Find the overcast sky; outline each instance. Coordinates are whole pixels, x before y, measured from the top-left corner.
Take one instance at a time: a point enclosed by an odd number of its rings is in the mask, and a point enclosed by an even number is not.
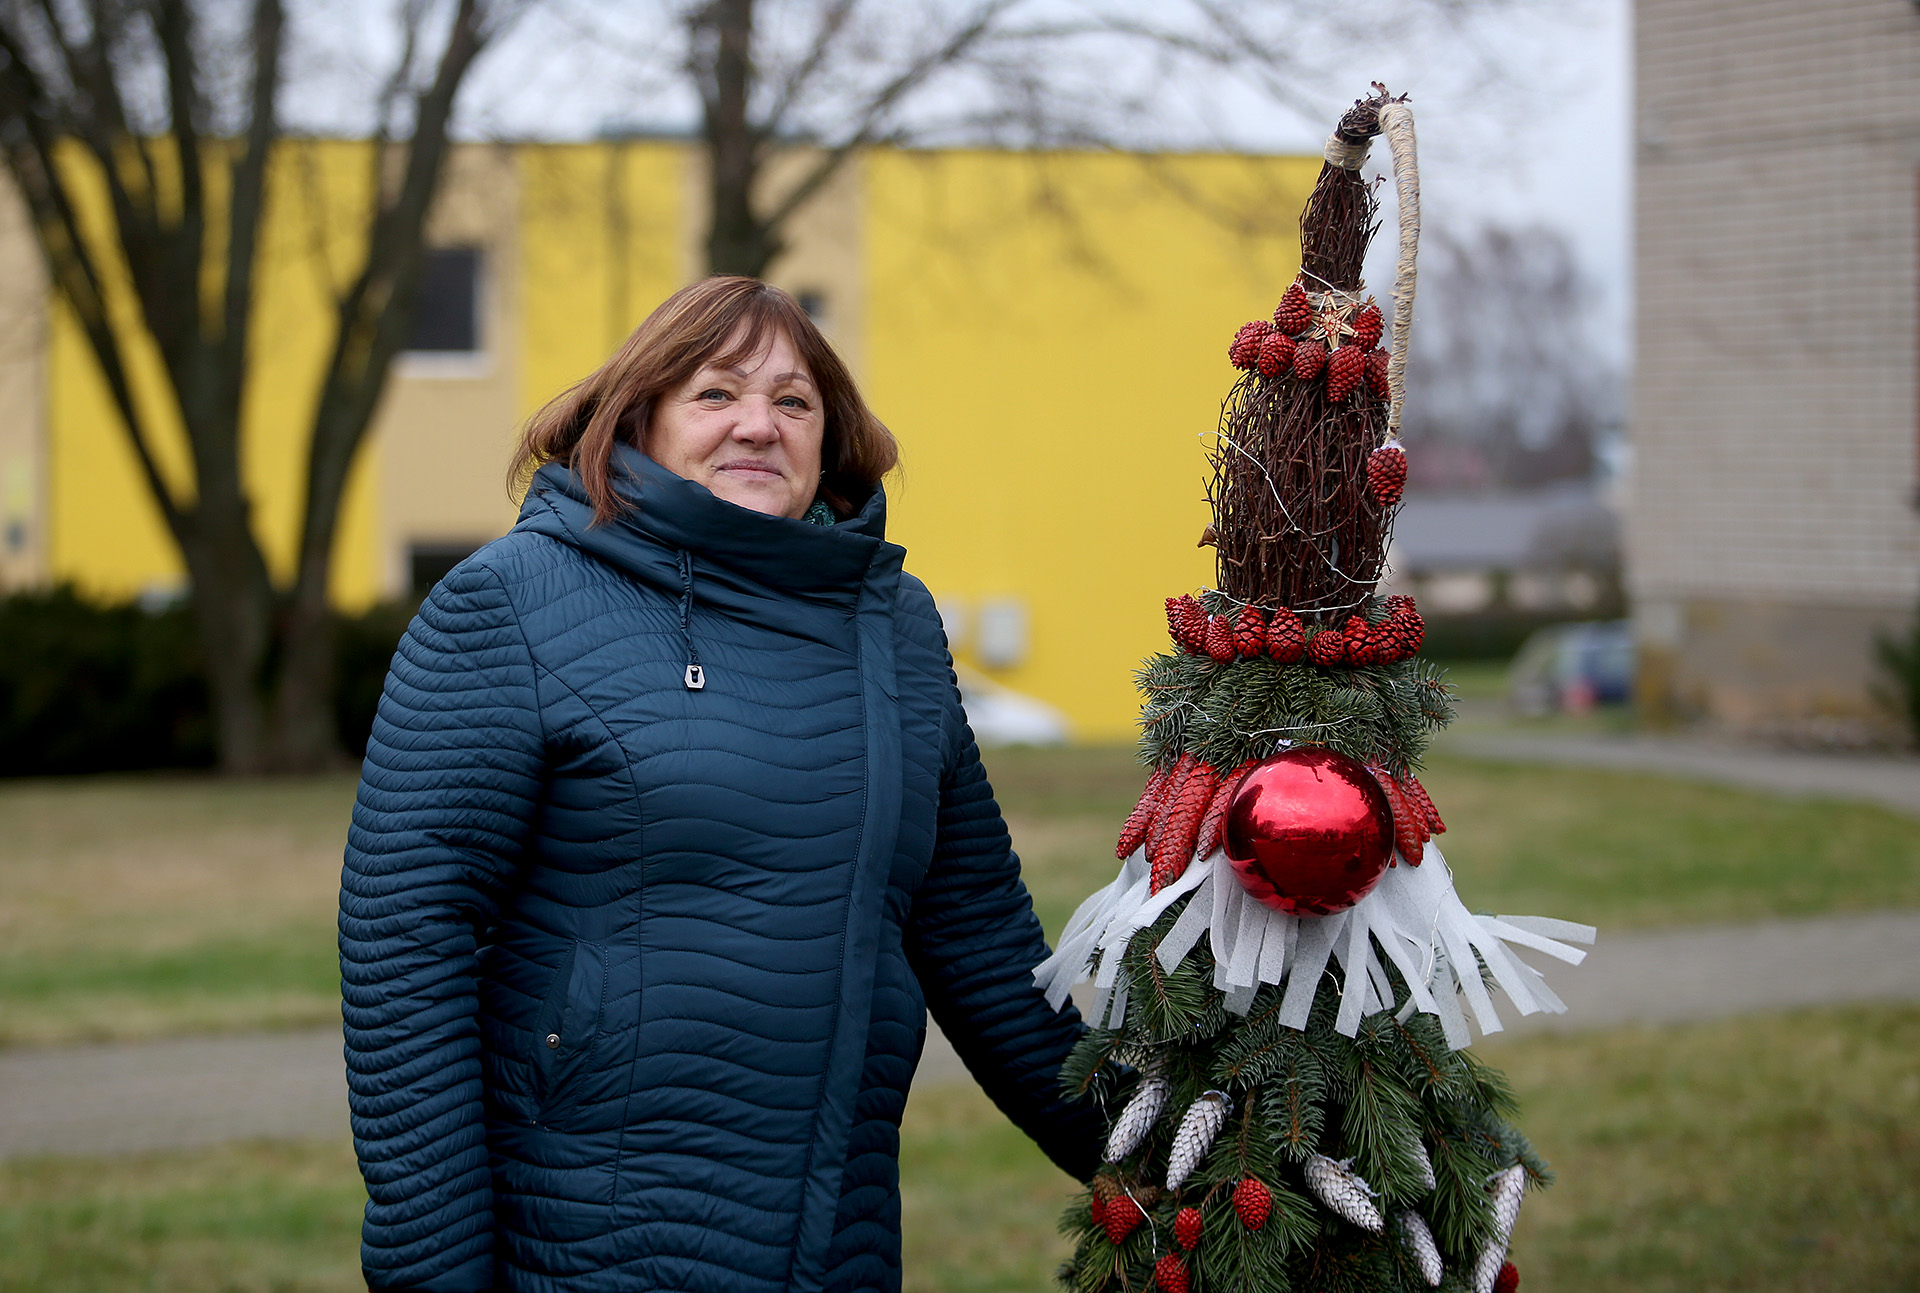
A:
[[[1630,0],[1488,0],[1489,8],[1457,22],[1432,22],[1420,0],[1343,0],[1297,10],[1323,24],[1317,29],[1273,7],[1244,5],[1237,14],[1280,15],[1267,28],[1298,66],[1285,79],[1302,112],[1282,107],[1247,78],[1184,72],[1156,82],[1144,59],[1099,55],[1048,62],[1072,96],[1097,97],[1122,80],[1155,87],[1148,110],[1130,127],[1145,143],[1316,153],[1342,107],[1376,79],[1413,98],[1421,144],[1424,210],[1429,226],[1469,232],[1481,222],[1543,223],[1566,231],[1598,293],[1600,342],[1616,359],[1626,357],[1629,308]],[[689,130],[697,106],[675,70],[673,0],[544,0],[476,67],[461,113],[467,135],[551,138],[588,138],[611,127]],[[350,105],[367,104],[390,56],[393,0],[349,0],[346,4],[294,8],[301,67],[293,79],[292,117],[325,129],[365,131]],[[888,0],[870,7],[876,44],[911,42],[926,14],[969,0]],[[1026,0],[1025,10],[1067,15],[1096,3],[1103,13],[1137,3],[1141,15],[1177,23],[1181,0]],[[814,12],[809,0],[762,0],[762,14],[772,39],[801,28]],[[937,83],[915,110],[933,114],[979,104],[980,87]]]

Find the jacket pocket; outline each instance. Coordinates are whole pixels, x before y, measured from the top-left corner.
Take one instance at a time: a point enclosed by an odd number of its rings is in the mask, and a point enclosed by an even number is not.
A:
[[[534,1070],[535,1080],[534,1103],[536,1122],[547,1122],[572,1107],[581,1072],[601,1032],[606,976],[606,951],[600,944],[576,940],[553,977],[536,1026]]]

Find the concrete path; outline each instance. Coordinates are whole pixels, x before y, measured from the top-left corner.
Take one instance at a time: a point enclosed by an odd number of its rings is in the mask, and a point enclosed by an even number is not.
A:
[[[201,1145],[241,1138],[322,1138],[346,1133],[340,1033],[328,1030],[0,1052],[0,1158],[39,1154],[112,1154]],[[1670,1023],[1796,1007],[1859,1002],[1920,1000],[1920,911],[1881,913],[1608,937],[1576,968],[1534,957],[1571,1008],[1568,1016],[1509,1022],[1513,1033],[1600,1028],[1637,1023]],[[966,1079],[952,1048],[932,1033],[917,1081],[930,1084]]]
[[[1509,732],[1456,732],[1442,738],[1446,752],[1492,761],[1557,764],[1610,770],[1653,773],[1792,796],[1835,798],[1874,803],[1920,817],[1920,758],[1799,753],[1650,736],[1579,736]]]

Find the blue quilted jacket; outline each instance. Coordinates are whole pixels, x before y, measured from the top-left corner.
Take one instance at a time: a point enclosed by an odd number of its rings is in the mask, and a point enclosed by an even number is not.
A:
[[[1029,975],[1047,952],[960,705],[932,600],[884,538],[884,497],[834,528],[750,513],[624,449],[615,465],[637,510],[598,528],[573,475],[551,464],[538,473],[514,531],[476,553],[433,590],[397,651],[372,735],[347,847],[339,925],[353,1129],[368,1193],[362,1263],[374,1290],[838,1290],[899,1288],[898,1128],[930,1010],[988,1094],[1067,1172],[1084,1179],[1096,1166],[1099,1116],[1057,1092],[1057,1069],[1083,1026],[1073,1011],[1049,1011]]]

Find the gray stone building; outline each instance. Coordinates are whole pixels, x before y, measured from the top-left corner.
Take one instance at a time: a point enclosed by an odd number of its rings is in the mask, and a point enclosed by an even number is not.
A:
[[[1920,328],[1920,5],[1913,0],[1636,0],[1636,386],[1630,427],[1634,454],[1627,546],[1645,703],[1659,711],[1750,733],[1848,741],[1889,723],[1872,701],[1874,633],[1910,622],[1920,590]]]

